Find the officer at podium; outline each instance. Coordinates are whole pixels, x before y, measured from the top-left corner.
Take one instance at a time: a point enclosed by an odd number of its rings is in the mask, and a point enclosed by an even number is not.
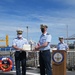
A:
[[[48,26],[42,24],[40,27],[42,33],[40,37],[38,45],[35,47],[35,50],[39,50],[40,52],[39,53],[39,57],[40,71],[40,75],[45,75],[45,69],[47,74],[48,75],[52,75],[51,67],[50,63],[51,65],[51,59],[50,48],[51,36],[48,32],[47,34],[47,30]]]
[[[57,46],[57,50],[63,50],[68,51],[69,49],[68,45],[65,43],[64,44],[64,39],[61,35],[59,38],[59,42],[60,41]]]
[[[22,34],[23,32],[23,30],[22,29],[18,29],[17,32],[17,39],[16,37],[13,41],[13,44],[12,45],[15,50],[16,50],[15,53],[15,57],[16,71],[16,75],[21,75],[20,65],[20,61],[22,64],[22,75],[26,75],[26,52],[22,50],[24,49],[22,49],[24,44],[28,44],[28,43],[27,39],[23,38]]]

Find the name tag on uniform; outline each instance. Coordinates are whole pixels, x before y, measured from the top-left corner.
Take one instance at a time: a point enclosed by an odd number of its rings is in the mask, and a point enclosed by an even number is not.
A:
[[[23,46],[23,50],[26,51],[30,51],[31,50],[31,46],[28,44],[24,44]]]

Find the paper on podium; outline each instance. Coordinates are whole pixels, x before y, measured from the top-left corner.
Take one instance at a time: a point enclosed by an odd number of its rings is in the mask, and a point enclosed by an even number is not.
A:
[[[26,51],[30,51],[31,50],[31,46],[28,44],[24,44],[23,46],[23,50]]]

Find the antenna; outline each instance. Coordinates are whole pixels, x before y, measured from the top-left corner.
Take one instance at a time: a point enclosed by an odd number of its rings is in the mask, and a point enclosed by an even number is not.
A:
[[[68,25],[66,25],[67,29],[67,39],[68,37]],[[67,40],[67,45],[68,43],[68,38]]]
[[[28,39],[28,28],[30,27],[26,26],[27,30],[27,41]]]

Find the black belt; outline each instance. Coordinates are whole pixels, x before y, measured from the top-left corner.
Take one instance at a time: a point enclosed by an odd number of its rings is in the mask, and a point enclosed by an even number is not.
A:
[[[20,52],[21,53],[26,51],[17,51],[15,52]]]
[[[40,52],[46,52],[51,50],[49,49],[47,50],[40,50]]]

